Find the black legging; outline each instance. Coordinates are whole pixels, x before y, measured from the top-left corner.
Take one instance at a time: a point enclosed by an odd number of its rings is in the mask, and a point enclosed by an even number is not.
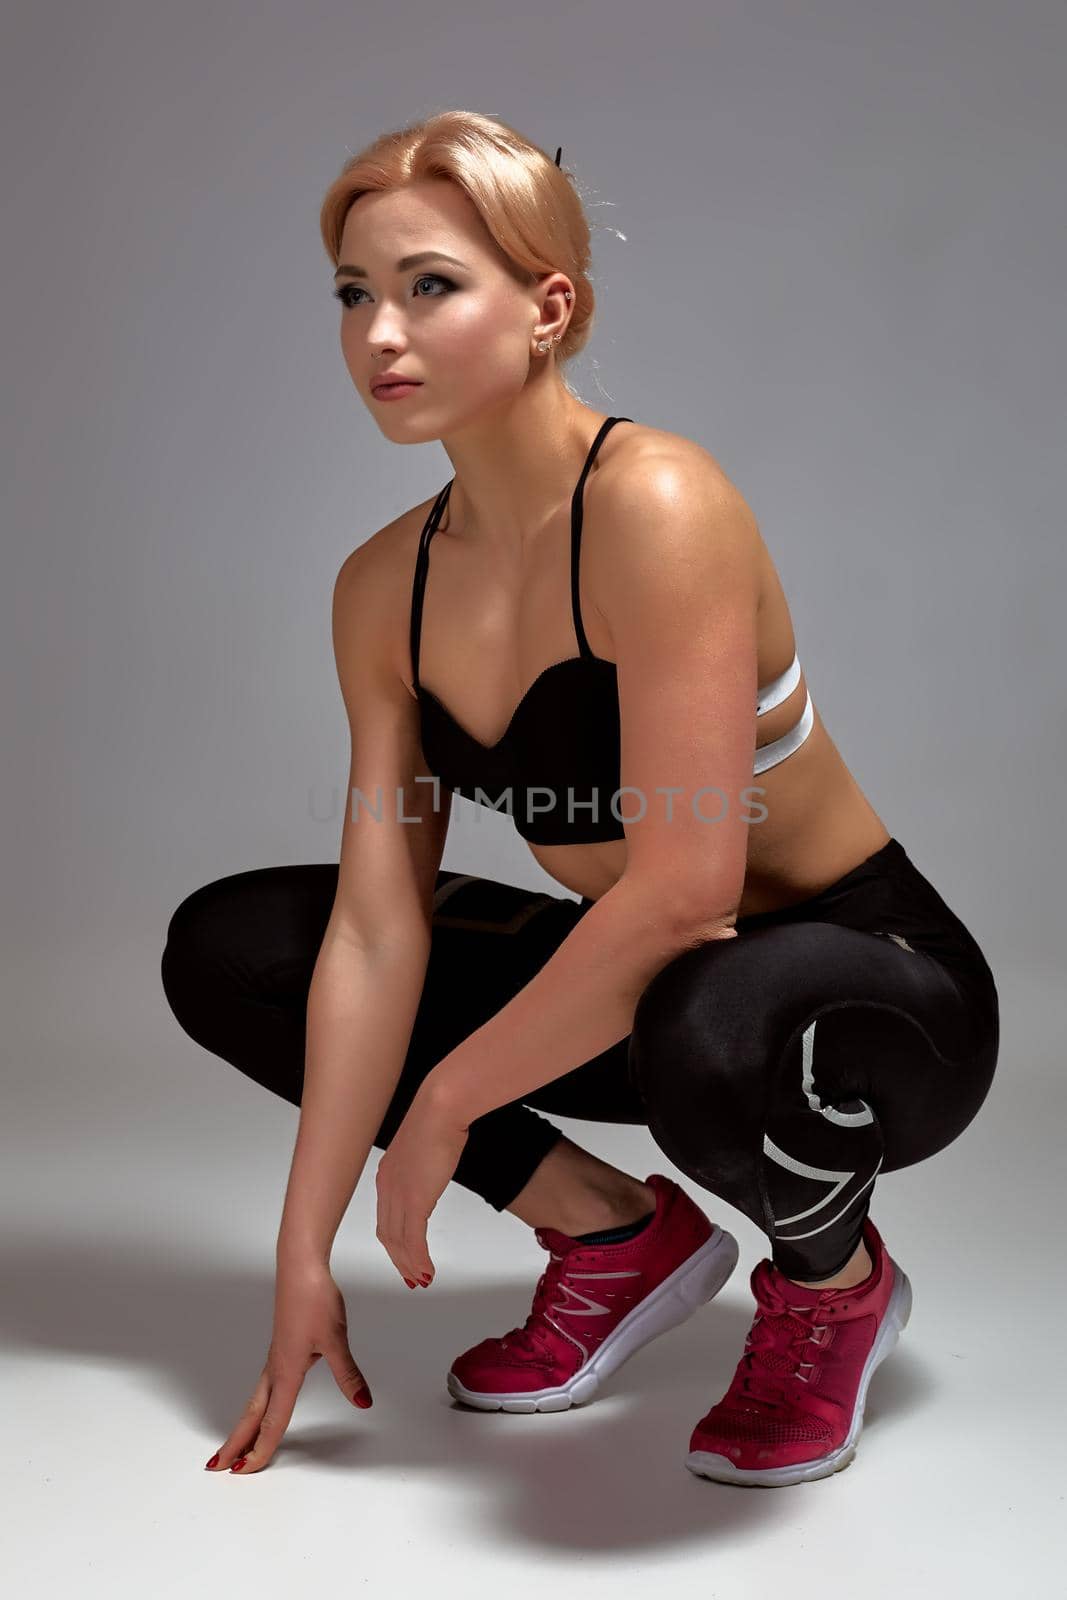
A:
[[[773,1262],[790,1277],[818,1279],[837,1273],[859,1245],[876,1174],[922,1161],[954,1140],[978,1112],[993,1080],[999,1041],[999,1004],[993,976],[974,938],[894,839],[823,892],[781,911],[738,919],[738,937],[685,950],[658,972],[639,998],[631,1034],[576,1070],[473,1121],[454,1179],[501,1211],[513,1201],[562,1132],[537,1112],[648,1126],[658,1146],[683,1173],[748,1216],[769,1237]],[[235,874],[197,889],[173,912],[162,960],[162,985],[175,1016],[192,1039],[297,1106],[302,1098],[307,992],[336,891],[338,867],[331,863],[271,867]],[[438,875],[427,973],[399,1085],[374,1143],[386,1149],[422,1080],[443,1057],[505,1005],[540,969],[591,904],[443,869]]]

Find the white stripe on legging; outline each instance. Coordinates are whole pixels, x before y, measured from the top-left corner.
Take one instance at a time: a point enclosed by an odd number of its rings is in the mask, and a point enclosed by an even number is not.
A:
[[[809,1217],[830,1203],[856,1175],[856,1171],[840,1171],[815,1167],[786,1154],[765,1134],[763,1144],[764,1153],[786,1170],[813,1180],[830,1182],[833,1186],[827,1194],[812,1206],[792,1216],[774,1219],[776,1228]],[[814,1086],[813,1058],[816,1017],[802,1034],[802,1090],[811,1108],[832,1123],[845,1127],[868,1125],[874,1121],[873,1109],[861,1099],[862,1111],[850,1113],[841,1111],[832,1106],[824,1106]],[[789,1240],[805,1238],[824,1230],[838,1220],[874,1181],[882,1164],[883,1156],[869,1179],[832,1218],[807,1233],[790,1235]]]

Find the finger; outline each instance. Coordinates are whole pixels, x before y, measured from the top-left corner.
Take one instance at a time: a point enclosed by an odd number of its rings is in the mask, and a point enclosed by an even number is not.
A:
[[[255,1388],[240,1418],[212,1460],[209,1470],[227,1470],[230,1466],[254,1440],[258,1431],[260,1420],[266,1408],[270,1389],[269,1371],[265,1365]]]
[[[372,1403],[372,1396],[366,1379],[345,1342],[339,1341],[325,1352],[327,1362],[338,1386],[347,1399],[363,1409],[369,1408]]]
[[[289,1424],[303,1380],[304,1374],[287,1373],[276,1379],[271,1389],[267,1406],[261,1418],[257,1436],[253,1446],[236,1459],[242,1463],[237,1469],[242,1476],[261,1470],[270,1462]]]
[[[404,1258],[414,1269],[407,1275],[419,1281],[427,1276],[432,1277],[434,1269],[429,1254],[427,1240],[427,1219],[419,1217],[417,1213],[411,1212],[405,1220],[406,1228],[404,1236]]]
[[[378,1168],[378,1200],[376,1236],[401,1276],[411,1278],[412,1274],[405,1272],[396,1245],[396,1235],[394,1225],[395,1208],[389,1185],[381,1183],[381,1166]]]
[[[418,1222],[408,1220],[417,1216],[409,1203],[400,1199],[393,1214],[393,1232],[391,1242],[391,1252],[399,1270],[407,1281],[419,1282],[425,1274],[425,1268],[416,1266],[420,1253],[417,1246]],[[425,1247],[420,1254],[425,1255]]]
[[[424,1273],[414,1269],[405,1237],[406,1208],[403,1196],[386,1176],[383,1181],[384,1158],[377,1171],[378,1197],[378,1222],[377,1235],[397,1270],[406,1281],[417,1283]]]
[[[404,1207],[398,1230],[398,1254],[409,1270],[408,1275],[418,1280],[433,1276],[434,1266],[429,1254],[427,1238],[428,1218],[425,1209],[425,1200],[416,1201],[409,1199]]]

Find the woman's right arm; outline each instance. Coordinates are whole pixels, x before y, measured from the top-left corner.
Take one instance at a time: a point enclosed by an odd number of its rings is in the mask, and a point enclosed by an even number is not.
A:
[[[386,539],[396,530],[392,523],[350,555],[338,574],[333,599],[333,637],[339,680],[349,719],[352,751],[335,900],[315,964],[307,1004],[305,1067],[298,1129],[278,1238],[274,1320],[270,1348],[251,1398],[208,1468],[253,1473],[268,1465],[286,1431],[306,1372],[324,1356],[342,1393],[357,1406],[371,1404],[370,1389],[351,1351],[344,1301],[328,1267],[332,1242],[395,1092],[405,1062],[430,950],[434,892],[450,813],[450,794],[433,810],[438,785],[414,780],[426,772],[418,729],[418,705],[404,683],[399,643],[407,640],[406,583]]]
[[[424,981],[429,942],[414,928],[402,946],[377,950],[348,942],[343,935],[327,935],[320,950],[308,998],[304,1081],[298,1127],[277,1243],[279,1265],[288,1257],[328,1263],[332,1244],[397,1087]]]
[[[352,753],[336,897],[315,966],[308,998],[304,1081],[298,1129],[278,1240],[278,1257],[328,1262],[332,1243],[396,1089],[406,1056],[423,986],[430,948],[433,896],[447,829],[451,795],[434,811],[435,784],[414,781],[427,773],[418,732],[418,706],[403,680],[396,642],[408,638],[400,605],[409,587],[398,583],[398,562],[384,541],[390,527],[354,551],[340,569],[334,591],[332,629],[338,677],[349,720]]]

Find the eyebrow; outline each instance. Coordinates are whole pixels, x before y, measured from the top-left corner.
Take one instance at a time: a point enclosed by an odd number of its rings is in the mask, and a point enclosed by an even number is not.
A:
[[[443,260],[465,269],[465,263],[440,251],[428,250],[403,257],[396,264],[396,271],[404,271],[416,265],[429,260]],[[369,278],[367,270],[359,266],[341,264],[333,275],[335,279],[344,276],[356,278]]]

